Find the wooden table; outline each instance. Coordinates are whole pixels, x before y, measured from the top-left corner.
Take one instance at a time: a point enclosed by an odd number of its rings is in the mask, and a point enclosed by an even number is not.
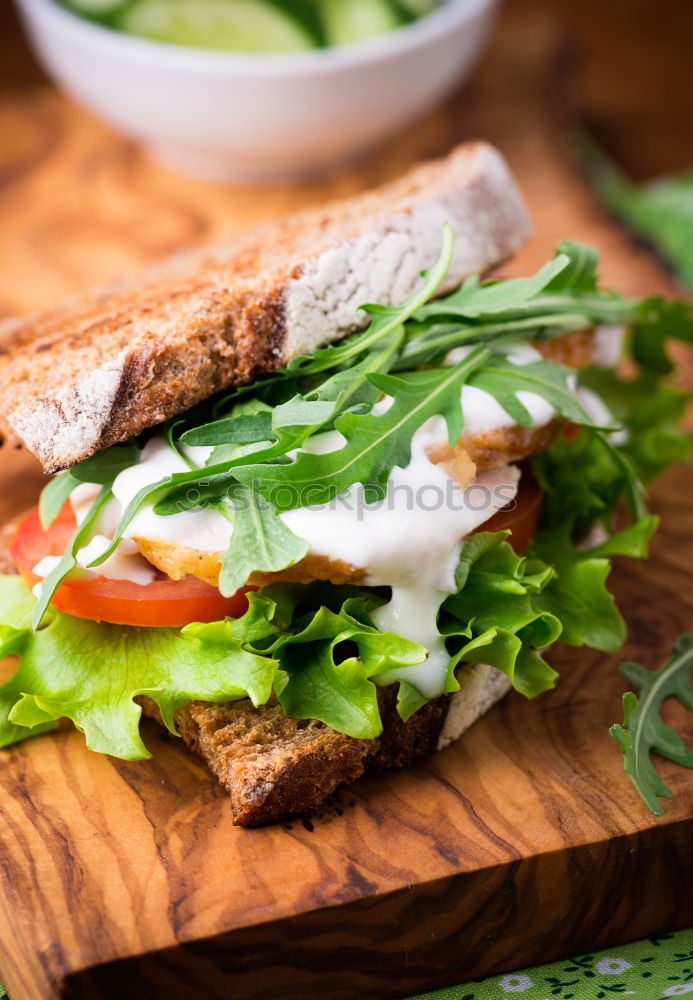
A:
[[[613,581],[631,628],[628,647],[617,656],[562,650],[552,658],[563,676],[557,690],[530,704],[512,694],[476,725],[458,746],[403,774],[362,780],[314,820],[254,831],[231,829],[225,797],[196,760],[146,726],[154,760],[133,765],[85,753],[80,735],[68,730],[21,745],[5,754],[0,771],[0,974],[15,1000],[159,996],[221,998],[385,997],[630,939],[693,923],[693,782],[689,773],[664,763],[661,771],[677,797],[662,821],[651,817],[627,781],[607,726],[619,716],[623,681],[614,668],[625,657],[658,664],[675,637],[693,621],[690,521],[691,472],[671,471],[655,490],[654,503],[665,519],[649,564],[617,568]],[[519,176],[535,219],[537,235],[505,272],[522,273],[546,260],[557,240],[568,235],[600,246],[607,280],[626,293],[672,292],[673,280],[596,205],[566,151],[568,128],[577,109],[636,175],[691,165],[690,130],[683,129],[693,98],[687,55],[693,8],[684,2],[658,3],[656,23],[646,0],[563,3],[510,0],[490,52],[471,83],[437,112],[353,170],[336,171],[319,184],[252,192],[208,186],[170,176],[48,87],[23,47],[8,7],[0,15],[0,315],[46,307],[93,281],[110,279],[173,251],[240,230],[254,221],[389,179],[419,157],[440,153],[458,141],[483,135],[498,144]],[[16,454],[0,455],[0,515],[4,518],[31,504],[42,479],[32,459]],[[670,718],[691,736],[691,716],[671,707]]]

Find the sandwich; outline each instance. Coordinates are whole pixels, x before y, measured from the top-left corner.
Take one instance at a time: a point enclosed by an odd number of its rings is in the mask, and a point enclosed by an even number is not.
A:
[[[230,794],[233,822],[247,827],[316,809],[338,788],[372,769],[400,768],[455,741],[509,689],[531,699],[556,685],[549,649],[558,641],[610,651],[622,645],[626,627],[605,585],[612,556],[643,557],[657,520],[646,509],[644,484],[689,450],[679,425],[687,397],[667,383],[667,338],[692,339],[693,319],[687,306],[657,298],[635,301],[599,287],[596,251],[567,241],[534,276],[503,280],[480,277],[515,253],[530,233],[527,212],[506,164],[492,147],[476,142],[373,192],[299,215],[228,244],[178,257],[130,281],[86,294],[62,308],[4,327],[0,360],[0,433],[5,444],[32,451],[50,476],[35,508],[4,529],[0,585],[0,655],[15,657],[14,672],[0,690],[0,746],[45,733],[66,717],[84,734],[88,749],[133,761],[150,756],[139,730],[143,712],[200,755]],[[615,371],[625,331],[630,372]]]

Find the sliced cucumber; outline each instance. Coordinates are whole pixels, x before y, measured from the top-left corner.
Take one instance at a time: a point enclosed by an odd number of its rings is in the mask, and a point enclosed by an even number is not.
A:
[[[64,0],[65,5],[77,13],[89,17],[107,17],[117,13],[128,5],[129,0]]]
[[[323,27],[316,5],[316,0],[266,0],[273,5],[279,8],[290,17],[300,23],[308,33],[317,46],[323,46],[325,43]]]
[[[397,0],[398,5],[406,11],[411,16],[415,18],[422,17],[431,12],[440,5],[440,0]]]
[[[367,39],[390,31],[402,25],[402,20],[387,0],[318,0],[320,11],[322,15],[328,45],[336,46],[349,44]]]
[[[314,48],[314,42],[307,31],[294,19],[273,5],[262,0],[139,0],[118,19],[117,26],[126,33],[166,43],[211,49],[253,53],[291,52]]]

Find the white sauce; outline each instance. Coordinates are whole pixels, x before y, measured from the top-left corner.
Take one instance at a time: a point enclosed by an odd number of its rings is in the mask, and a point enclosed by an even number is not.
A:
[[[73,490],[70,496],[70,502],[78,524],[82,524],[102,488],[99,484],[82,483]],[[120,505],[112,498],[105,506],[101,512],[97,526],[103,534],[112,537],[117,528],[121,512]]]
[[[515,497],[520,474],[517,468],[509,465],[482,473],[466,490],[458,487],[441,466],[430,462],[426,449],[447,439],[445,422],[436,416],[427,421],[413,436],[411,461],[406,468],[394,468],[385,500],[372,504],[365,503],[363,487],[356,485],[326,506],[298,508],[280,515],[290,529],[309,543],[311,553],[367,569],[366,583],[393,587],[392,600],[374,614],[378,627],[417,641],[429,649],[429,659],[420,666],[382,676],[384,682],[407,678],[429,698],[440,692],[449,658],[436,628],[437,611],[445,596],[455,591],[454,576],[462,539]],[[322,453],[337,449],[341,435],[327,433],[320,445]]]
[[[625,328],[621,326],[610,326],[604,325],[595,327],[593,342],[593,351],[591,363],[600,367],[610,368],[616,366],[621,356],[623,340],[625,335]]]
[[[596,426],[605,427],[617,425],[615,418],[603,399],[587,387],[581,386],[575,389],[575,395],[590,419]],[[629,435],[627,428],[621,427],[609,433],[610,440],[616,445],[624,444],[628,441]]]
[[[210,509],[186,510],[174,515],[164,516],[155,514],[152,506],[146,506],[137,513],[124,533],[127,538],[143,538],[154,541],[170,542],[192,547],[207,552],[220,552],[228,548],[232,531],[230,522],[218,511]],[[163,438],[155,437],[149,440],[142,451],[139,464],[126,469],[118,475],[113,485],[113,493],[122,511],[143,487],[153,484],[171,474],[188,471],[188,466],[169,446]],[[210,450],[197,448],[194,462],[203,451],[208,455]]]
[[[77,566],[81,568],[74,572],[71,579],[76,578],[83,580],[95,579],[99,577],[122,580],[144,585],[151,583],[156,579],[156,572],[153,566],[141,555],[134,541],[126,539],[120,543],[115,552],[98,567],[91,571],[85,567],[107,549],[111,539],[97,533],[76,555]],[[31,573],[44,580],[60,561],[60,556],[45,556],[33,568]],[[38,583],[34,588],[34,594],[39,598],[42,584]]]
[[[33,575],[45,579],[53,569],[57,566],[60,561],[61,557],[57,556],[45,556],[33,567],[31,571]],[[37,583],[32,591],[38,599],[40,596],[41,583]]]
[[[121,579],[144,585],[151,583],[156,579],[156,573],[153,567],[140,553],[135,542],[130,539],[123,540],[112,555],[92,571],[86,570],[87,566],[110,546],[110,538],[97,534],[82,548],[76,554],[76,563],[85,570],[87,577],[104,577],[110,579]]]
[[[430,698],[442,693],[449,657],[443,639],[437,630],[437,617],[440,606],[446,597],[456,591],[454,576],[464,538],[481,525],[516,496],[521,471],[515,466],[505,466],[483,472],[465,492],[469,501],[468,509],[450,513],[447,526],[452,530],[452,521],[456,514],[457,526],[445,536],[443,531],[434,538],[430,548],[426,544],[412,546],[412,556],[403,570],[390,578],[392,600],[373,613],[375,624],[383,631],[390,631],[419,643],[429,650],[428,659],[420,665],[387,672],[379,676],[378,682],[384,684],[405,680],[417,687],[423,695]],[[371,572],[367,581],[374,584],[383,582]],[[479,499],[484,497],[484,506],[479,509]]]
[[[464,419],[464,432],[475,434],[516,425],[516,420],[503,408],[491,394],[472,386],[465,385],[462,390],[462,407]],[[521,404],[528,410],[535,426],[541,426],[550,422],[555,416],[555,410],[544,398],[535,393],[522,390],[516,394]],[[513,363],[521,365],[543,360],[542,355],[530,344],[520,341],[507,341],[500,345],[490,345],[491,350],[504,355]],[[467,346],[452,349],[446,356],[445,363],[450,365],[458,363],[468,355],[472,348]]]

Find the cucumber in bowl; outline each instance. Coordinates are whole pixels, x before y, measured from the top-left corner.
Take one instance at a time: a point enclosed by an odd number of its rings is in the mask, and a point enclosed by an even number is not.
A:
[[[403,19],[392,3],[387,0],[315,0],[323,23],[327,45],[340,46],[368,39],[395,29],[403,23]]]
[[[121,14],[134,0],[63,0],[63,5],[74,12],[88,18],[99,20],[109,21],[113,18]]]
[[[280,8],[262,0],[140,0],[124,10],[115,23],[125,33],[165,43],[212,49],[253,53],[295,52],[315,48],[315,40],[297,19],[292,17]]]
[[[333,47],[347,45],[381,35],[429,13],[440,4],[441,0],[60,0],[64,5],[74,12],[127,34],[167,44],[246,53],[264,53],[299,52],[321,47]]]

